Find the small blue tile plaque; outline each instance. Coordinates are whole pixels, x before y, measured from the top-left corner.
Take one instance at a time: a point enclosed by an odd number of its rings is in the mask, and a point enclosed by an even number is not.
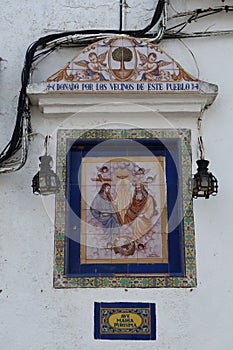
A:
[[[156,340],[156,307],[154,303],[132,303],[128,302],[110,303],[101,303],[95,302],[94,325],[94,335],[95,339],[104,339],[115,340],[119,339],[124,340]]]

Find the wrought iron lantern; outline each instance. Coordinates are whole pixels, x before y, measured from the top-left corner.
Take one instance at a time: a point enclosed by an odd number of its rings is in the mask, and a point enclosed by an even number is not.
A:
[[[42,163],[38,166],[40,166],[40,170],[37,173],[33,178],[32,183],[33,193],[37,195],[47,195],[54,194],[58,192],[59,192],[60,186],[60,182],[58,177],[54,171],[52,169],[52,158],[51,156],[47,154],[48,150],[48,136],[46,136],[45,141],[45,155],[39,157],[40,162]]]
[[[214,196],[217,194],[218,190],[218,182],[216,178],[213,174],[208,171],[208,167],[209,161],[204,159],[200,159],[196,161],[197,165],[198,165],[197,172],[192,179],[192,197],[194,198],[203,197],[207,200],[210,196],[210,195]]]

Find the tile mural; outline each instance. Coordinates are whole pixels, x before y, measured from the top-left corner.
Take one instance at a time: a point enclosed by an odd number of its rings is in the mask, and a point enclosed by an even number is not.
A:
[[[173,92],[180,93],[190,91],[195,92],[199,92],[199,80],[185,71],[182,66],[167,54],[159,47],[145,40],[131,37],[114,37],[101,40],[88,46],[72,59],[61,69],[47,79],[47,89],[51,92],[60,92],[64,91],[92,93],[117,92],[131,93],[136,92],[152,92],[156,93],[169,92]]]
[[[196,285],[195,244],[191,193],[189,187],[189,179],[191,175],[191,160],[190,131],[185,129],[178,130],[168,129],[101,130],[59,130],[58,135],[57,164],[57,172],[63,188],[56,197],[54,288],[87,287],[122,287],[126,288],[142,287],[146,288],[163,287],[192,287]]]

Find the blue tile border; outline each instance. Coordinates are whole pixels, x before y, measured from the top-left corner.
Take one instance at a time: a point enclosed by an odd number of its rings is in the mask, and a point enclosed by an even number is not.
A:
[[[155,303],[146,303],[136,302],[101,303],[95,302],[94,307],[94,339],[109,340],[156,340],[156,307]]]
[[[58,130],[57,147],[57,172],[61,182],[61,191],[56,197],[55,247],[54,262],[54,288],[159,288],[196,287],[196,264],[194,223],[191,192],[189,188],[189,180],[191,176],[191,135],[190,130],[184,129],[134,129],[122,130],[118,129],[80,130],[65,130]],[[183,230],[182,238],[183,246],[182,248],[183,254],[182,262],[184,270],[181,274],[174,270],[166,272],[161,271],[157,274],[148,273],[140,274],[129,273],[129,274],[102,275],[96,276],[89,274],[77,275],[77,273],[67,273],[66,266],[66,231],[67,209],[66,193],[67,171],[67,157],[68,147],[67,140],[72,140],[74,143],[76,140],[101,141],[106,139],[117,139],[154,140],[158,139],[163,141],[167,139],[172,141],[179,140],[181,146],[180,163],[180,171],[181,185],[180,189],[183,209],[183,218],[182,222]]]

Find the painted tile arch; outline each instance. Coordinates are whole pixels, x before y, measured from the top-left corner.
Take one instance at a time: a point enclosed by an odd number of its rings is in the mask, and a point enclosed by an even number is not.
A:
[[[92,44],[86,47],[60,70],[48,78],[47,83],[48,91],[97,92],[140,92],[144,91],[155,92],[176,92],[199,91],[199,86],[198,79],[194,77],[185,71],[182,66],[166,53],[159,47],[144,40],[131,37],[116,37],[105,39]]]

